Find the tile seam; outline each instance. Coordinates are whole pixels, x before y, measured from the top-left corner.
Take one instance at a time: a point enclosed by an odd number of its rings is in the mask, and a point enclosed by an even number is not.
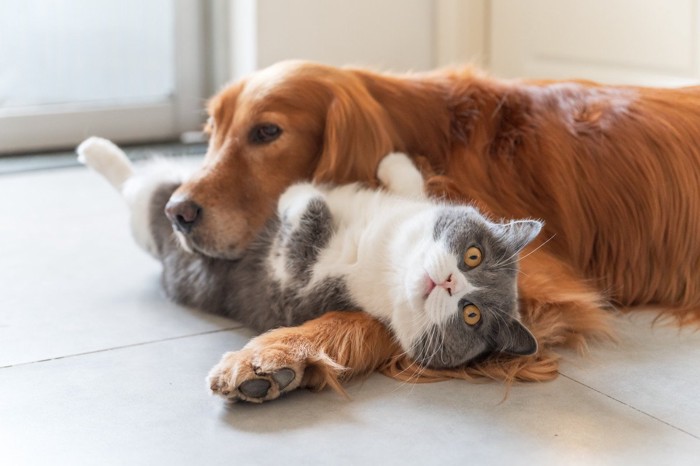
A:
[[[192,334],[183,335],[154,340],[145,341],[95,350],[65,355],[49,358],[33,361],[21,362],[19,363],[0,366],[0,369],[5,369],[49,362],[99,353],[110,351],[143,346],[165,342],[207,335],[245,328],[242,324],[238,326],[230,327]]]
[[[614,397],[602,391],[573,378],[559,371],[560,376],[589,389],[608,398],[652,419],[662,423],[678,431],[690,436],[700,441],[700,436],[696,435],[670,423],[647,412],[628,403]]]

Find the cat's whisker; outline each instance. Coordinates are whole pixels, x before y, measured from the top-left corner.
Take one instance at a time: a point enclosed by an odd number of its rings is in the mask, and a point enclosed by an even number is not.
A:
[[[437,326],[431,325],[429,328],[429,339],[430,343],[425,347],[424,356],[421,360],[425,361],[426,365],[418,364],[418,370],[415,374],[415,379],[418,380],[423,374],[427,369],[427,365],[432,361],[435,356],[436,352],[440,350],[440,345],[434,345],[434,343],[439,337],[438,332],[439,330]],[[435,347],[429,357],[428,353],[433,346]]]
[[[440,359],[444,366],[445,365],[449,364],[449,361],[445,360],[445,355],[446,357],[445,351],[442,350],[444,346],[446,339],[446,326],[441,326],[440,329],[441,336],[440,345],[441,350],[440,354]]]
[[[493,267],[499,267],[500,265],[501,264],[507,260],[508,260],[513,257],[512,255],[507,259],[505,259],[505,257],[508,251],[506,250],[504,250],[502,255],[497,259],[499,260],[495,261],[495,266]]]
[[[409,371],[413,372],[407,379],[402,382],[402,385],[407,384],[420,377],[424,369],[417,361],[422,359],[424,348],[419,346],[421,341],[420,338],[411,343],[410,347],[398,355],[399,358],[405,355],[411,359],[411,363],[398,374],[401,375]],[[419,319],[423,322],[420,322],[421,326],[426,328],[419,333],[423,334],[427,328],[428,325],[425,321],[424,315],[418,314],[414,319],[414,324]],[[417,350],[415,358],[411,357],[410,354],[411,350]],[[418,370],[412,370],[415,366]]]
[[[444,342],[440,334],[440,327],[435,325],[431,326],[432,333],[431,344],[432,348],[432,352],[426,360],[427,363],[431,363],[435,359],[437,355],[442,355],[441,346]]]
[[[511,260],[514,256],[517,259],[512,262],[507,263],[503,264],[499,264],[502,266],[509,265],[518,261],[521,261],[543,247],[553,239],[557,235],[555,234],[554,234],[537,247],[524,256],[518,258],[518,253],[515,254],[509,257],[506,261]]]
[[[512,268],[502,267],[499,269],[504,270],[509,270],[514,271],[517,273],[522,274],[525,276],[529,277],[529,274],[524,273],[520,268]]]
[[[424,367],[419,363],[416,360],[412,359],[411,363],[402,373],[407,371],[415,367],[416,369],[412,371],[411,375],[404,381],[404,385],[410,383],[412,384],[411,392],[415,389],[415,385],[412,381],[419,379],[424,371]],[[420,360],[420,355],[419,358]]]

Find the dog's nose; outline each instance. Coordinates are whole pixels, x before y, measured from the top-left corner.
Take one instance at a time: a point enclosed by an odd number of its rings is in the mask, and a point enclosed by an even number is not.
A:
[[[193,227],[194,227],[201,217],[201,207],[196,203],[187,199],[171,199],[167,204],[165,208],[165,213],[175,227],[181,232],[186,234],[190,233]]]

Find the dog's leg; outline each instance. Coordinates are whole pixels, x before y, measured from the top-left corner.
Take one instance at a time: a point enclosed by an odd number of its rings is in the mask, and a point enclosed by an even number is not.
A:
[[[341,382],[377,370],[399,380],[417,383],[453,379],[488,378],[507,381],[545,381],[557,377],[559,357],[552,348],[564,346],[584,349],[589,338],[612,338],[611,317],[600,296],[563,263],[545,252],[539,251],[521,261],[520,298],[523,321],[538,339],[540,350],[533,356],[512,358],[498,355],[474,366],[437,370],[420,367],[408,358],[393,341],[390,331],[374,318],[363,312],[332,312],[297,327],[275,329],[254,339],[240,351],[227,353],[208,376],[212,391],[229,399],[259,402],[272,400],[294,389],[304,387],[319,390],[329,385],[342,393]]]
[[[594,288],[577,274],[570,266],[553,256],[541,250],[529,255],[525,253],[521,262],[522,273],[519,278],[519,287],[522,317],[524,321],[533,332],[543,347],[564,346],[585,349],[587,339],[612,339],[612,308]]]
[[[275,399],[282,394],[298,388],[306,388],[317,390],[330,386],[339,392],[344,393],[340,383],[354,377],[374,371],[400,351],[391,334],[384,325],[364,312],[331,312],[300,326],[275,329],[253,339],[240,351],[227,353],[211,371],[208,378],[209,386],[213,392],[233,401],[242,400],[258,403]]]

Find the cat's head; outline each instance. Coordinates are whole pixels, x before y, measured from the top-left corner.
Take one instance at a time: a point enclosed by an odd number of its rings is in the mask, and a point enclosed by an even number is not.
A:
[[[471,206],[447,206],[439,209],[433,225],[432,238],[422,241],[413,252],[403,282],[410,313],[402,316],[403,338],[402,345],[409,350],[409,355],[423,365],[436,368],[460,366],[480,357],[496,352],[524,355],[534,354],[538,348],[534,335],[519,321],[517,282],[519,252],[536,237],[542,227],[542,223],[534,220],[521,220],[504,223],[492,223]]]

